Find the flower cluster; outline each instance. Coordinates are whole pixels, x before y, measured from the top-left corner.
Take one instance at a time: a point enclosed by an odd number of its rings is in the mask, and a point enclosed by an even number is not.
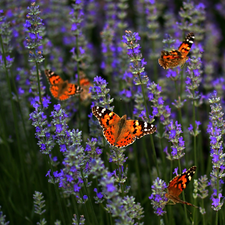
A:
[[[7,216],[3,215],[3,213],[4,212],[0,211],[0,221],[2,225],[7,225],[11,222],[8,221],[8,222],[5,221],[5,217]],[[0,205],[0,210],[1,210],[1,206]]]
[[[85,225],[85,217],[82,215],[80,215],[79,221],[78,218],[75,213],[73,220],[72,218],[72,225]]]
[[[206,189],[209,184],[208,183],[208,179],[206,175],[203,176],[201,176],[197,181],[195,178],[194,183],[194,190],[197,190],[193,192],[196,192],[196,194],[193,194],[194,199],[195,198],[200,197],[198,198],[205,199],[208,195],[208,190]]]
[[[134,114],[136,118],[145,118],[148,112],[146,112],[145,103],[145,99],[142,92],[141,86],[136,86],[138,87],[136,93],[134,95],[134,100],[135,102],[133,114]],[[152,121],[152,119],[154,118],[150,117]]]
[[[34,212],[37,214],[41,215],[46,212],[45,207],[45,202],[43,194],[41,192],[35,191],[34,195],[33,193],[34,205]]]
[[[99,184],[98,184],[101,188],[102,189],[101,194],[103,194],[99,196],[100,199],[103,195],[107,202],[106,205],[106,210],[115,218],[116,224],[120,225],[125,224],[134,224],[135,219],[139,221],[143,216],[143,210],[139,203],[136,204],[133,197],[130,197],[126,196],[122,198],[118,195],[118,191],[116,186],[115,185],[115,179],[112,172],[111,174],[104,165],[103,161],[99,158],[97,160],[93,159],[90,163],[90,171],[94,176],[95,177],[100,177]]]
[[[192,136],[198,136],[196,135],[200,134],[201,130],[200,132],[199,127],[201,124],[201,122],[199,121],[195,121],[195,130],[193,130],[193,127],[191,123],[190,126],[188,128],[189,131]]]
[[[153,110],[152,112],[153,116],[158,117],[159,117],[162,124],[164,125],[168,125],[170,122],[171,109],[170,108],[167,104],[165,107],[163,98],[161,95],[162,89],[160,85],[156,84],[153,82],[148,82],[147,87],[148,91],[149,90],[148,94],[148,98],[153,104],[152,106]]]
[[[142,57],[142,55],[140,51],[140,44],[138,44],[138,42],[140,39],[140,37],[138,33],[129,31],[125,31],[126,34],[123,37],[123,41],[127,46],[127,53],[130,59],[130,70],[134,77],[134,82],[136,85],[145,84],[148,82],[148,78],[144,71],[145,69],[145,67],[144,67],[146,63]]]
[[[97,75],[94,79],[94,83],[93,87],[90,87],[90,91],[92,96],[92,98],[94,101],[91,106],[92,107],[96,105],[106,107],[112,110],[112,107],[111,109],[110,105],[113,101],[113,99],[110,99],[109,91],[111,91],[107,88],[107,84],[109,84],[102,78],[98,76]]]
[[[162,180],[157,177],[158,178],[153,181],[153,185],[151,186],[152,192],[151,196],[149,198],[151,201],[152,207],[153,205],[154,213],[157,214],[159,216],[161,216],[167,212],[163,210],[168,200],[165,196],[166,193],[165,190],[167,187],[166,183]]]
[[[51,124],[48,123],[47,117],[43,111],[40,104],[39,96],[34,97],[31,102],[32,105],[35,109],[35,111],[30,114],[30,120],[32,121],[32,125],[35,127],[36,131],[35,135],[38,140],[38,143],[37,143],[39,147],[41,152],[44,154],[50,154],[50,153],[54,146],[53,138],[50,132],[51,132]],[[43,106],[43,109],[47,109],[50,102],[48,98],[44,97],[43,98],[42,102]]]
[[[75,38],[76,48],[73,47],[71,51],[72,53],[72,58],[76,63],[76,65],[78,73],[78,81],[79,83],[80,69],[81,68],[83,72],[84,71],[86,70],[87,64],[86,62],[88,53],[86,52],[88,51],[87,48],[88,47],[84,36],[82,32],[83,31],[84,15],[83,9],[83,5],[82,1],[78,0],[75,0],[75,3],[73,4],[73,8],[71,12],[70,12],[72,24],[71,29],[72,34],[76,37]],[[82,64],[78,63],[82,61],[83,62]]]
[[[202,79],[201,76],[202,72],[201,67],[202,63],[201,62],[201,58],[192,57],[187,68],[186,88],[186,90],[188,93],[187,97],[191,99],[194,103],[195,107],[196,106],[200,105],[196,102],[196,100],[201,98],[201,94],[196,90],[199,86]]]
[[[82,132],[78,130],[67,130],[68,127],[67,122],[67,115],[59,104],[54,106],[54,110],[51,114],[52,119],[52,123],[55,127],[55,135],[56,143],[58,143],[60,150],[63,154],[64,158],[62,163],[64,167],[59,171],[52,172],[55,178],[55,182],[59,183],[59,187],[62,188],[63,192],[68,195],[75,195],[78,203],[85,203],[88,199],[87,195],[83,195],[81,189],[82,188],[90,185],[87,180],[89,173],[89,167],[88,158],[85,153],[85,151],[81,144],[82,139],[81,136]],[[50,170],[47,174],[51,179]]]
[[[44,25],[41,18],[39,16],[40,12],[38,4],[36,7],[35,3],[32,3],[30,7],[28,7],[28,11],[26,23],[24,25],[26,33],[27,31],[28,33],[28,37],[26,37],[26,45],[25,47],[29,49],[29,61],[33,63],[41,63],[44,59],[42,53],[43,52],[39,50],[39,46],[43,45],[42,44],[42,35],[44,31]]]
[[[181,126],[176,120],[175,125],[172,119],[169,124],[166,127],[166,138],[172,143],[171,150],[171,156],[168,152],[167,147],[166,148],[164,151],[165,151],[168,159],[171,160],[178,159],[182,158],[185,154],[184,150],[185,148],[185,140],[184,142],[182,135],[181,137],[181,133],[183,133],[181,129]]]
[[[11,67],[14,60],[14,58],[11,58],[10,54],[12,51],[12,47],[10,44],[10,43],[12,36],[12,31],[10,28],[10,24],[11,23],[7,22],[6,17],[4,17],[1,15],[3,12],[3,10],[0,10],[0,35],[1,47],[0,62],[0,66],[5,69],[7,68],[7,69]]]
[[[116,47],[113,42],[115,31],[114,27],[110,27],[107,23],[101,33],[102,41],[101,48],[104,58],[103,56],[103,60],[101,64],[101,68],[105,71],[104,72],[107,76],[112,75],[113,70],[116,68],[117,63],[115,55],[116,51]]]
[[[211,150],[210,155],[212,158],[212,164],[213,166],[211,174],[211,179],[210,183],[213,189],[213,193],[211,197],[212,203],[212,208],[216,211],[220,210],[223,204],[222,191],[223,177],[225,176],[224,172],[225,168],[224,163],[225,165],[225,155],[223,152],[223,146],[222,135],[225,131],[224,126],[224,122],[223,117],[224,113],[222,111],[222,107],[220,103],[220,98],[216,96],[218,95],[216,91],[215,90],[209,99],[211,110],[210,117],[209,115],[210,121],[210,122],[207,130],[210,136],[210,146]]]
[[[189,2],[183,2],[183,6],[180,11],[179,14],[181,18],[181,22],[179,23],[177,23],[180,30],[185,31],[191,31],[192,27],[192,17],[194,5],[195,4],[191,1],[187,1]]]

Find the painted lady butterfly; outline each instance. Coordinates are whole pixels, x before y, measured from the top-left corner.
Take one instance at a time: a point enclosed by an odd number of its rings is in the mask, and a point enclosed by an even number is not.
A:
[[[103,133],[105,137],[109,144],[114,146],[118,148],[125,147],[131,144],[137,139],[141,138],[145,135],[154,133],[156,131],[156,127],[152,124],[145,122],[137,120],[127,120],[127,116],[125,115],[121,117],[120,117],[115,113],[105,108],[99,107],[100,106],[96,106],[92,108],[92,111],[94,115],[98,120],[103,129]]]
[[[76,84],[70,83],[66,80],[64,81],[59,75],[55,74],[55,72],[46,69],[45,72],[45,74],[49,82],[50,86],[50,91],[53,97],[61,101],[66,100],[72,96],[79,94],[83,91],[81,87],[77,86]]]
[[[169,52],[167,51],[161,51],[161,56],[158,60],[159,65],[163,67],[165,69],[173,68],[179,66],[183,66],[184,64],[188,59],[188,57],[187,56],[190,51],[190,50],[195,38],[194,33],[189,33],[186,37],[185,39],[179,47],[178,50],[173,50]]]
[[[167,192],[165,195],[173,204],[180,203],[192,206],[198,208],[197,206],[191,204],[180,199],[179,196],[182,192],[187,186],[187,185],[191,180],[196,170],[196,166],[194,166],[192,167],[180,175],[178,175],[170,181],[168,186],[167,188]]]
[[[84,101],[91,98],[91,92],[89,92],[89,89],[92,85],[93,87],[93,85],[85,75],[84,73],[80,73],[80,85],[83,90],[80,95],[81,102],[82,101]]]

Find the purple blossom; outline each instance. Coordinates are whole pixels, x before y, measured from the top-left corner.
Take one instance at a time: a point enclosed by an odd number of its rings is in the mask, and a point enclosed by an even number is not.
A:
[[[138,33],[133,33],[130,31],[125,31],[125,36],[123,36],[123,41],[127,46],[127,53],[130,59],[130,70],[132,73],[134,77],[134,81],[136,85],[145,84],[148,82],[148,78],[145,74],[144,71],[145,67],[144,66],[146,63],[142,57],[142,55],[140,52],[140,45],[138,42],[140,39],[140,37]]]
[[[54,125],[56,126],[56,132],[59,133],[63,130],[62,124],[58,124]]]
[[[61,152],[65,152],[67,149],[65,144],[61,144],[63,145],[60,145],[60,150]],[[56,132],[57,132],[57,131],[56,130]]]
[[[116,190],[115,186],[111,183],[109,184],[107,184],[106,188],[107,186],[107,191],[110,192],[112,192]]]
[[[88,198],[87,194],[86,196],[85,194],[83,197],[84,200],[87,200]]]
[[[81,188],[78,184],[74,184],[74,192],[79,192]]]
[[[159,216],[167,212],[163,210],[166,204],[167,200],[167,198],[165,196],[166,193],[165,190],[167,186],[165,182],[157,177],[157,179],[153,181],[153,185],[151,186],[152,192],[151,196],[149,198],[151,201],[152,207],[153,205],[154,213],[157,214]]]
[[[174,170],[173,175],[174,173],[177,177],[178,173],[178,168],[177,166]]]

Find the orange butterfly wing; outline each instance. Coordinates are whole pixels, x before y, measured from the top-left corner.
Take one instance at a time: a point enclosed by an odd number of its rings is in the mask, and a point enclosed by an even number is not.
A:
[[[188,54],[189,53],[195,38],[194,33],[189,33],[186,37],[185,39],[179,47],[178,50],[182,55],[184,59]]]
[[[80,98],[83,102],[84,101],[89,98],[91,98],[91,93],[89,92],[89,88],[94,85],[86,78],[84,77],[80,79],[80,85],[83,90],[84,91],[80,94]]]
[[[163,67],[165,69],[172,68],[176,67],[180,65],[181,67],[188,59],[188,57],[187,56],[190,51],[190,50],[195,38],[194,33],[189,33],[179,47],[178,50],[166,51],[161,51],[161,55],[159,59],[158,60],[159,65]]]
[[[183,201],[179,199],[179,196],[182,192],[185,189],[195,173],[196,169],[196,166],[194,166],[192,167],[180,175],[178,175],[170,181],[168,186],[167,188],[167,192],[165,195],[168,199],[175,203],[181,203],[194,206],[195,208],[195,206],[190,203]]]
[[[68,81],[64,81],[61,77],[50,70],[45,70],[45,74],[49,82],[50,86],[50,91],[53,97],[61,101],[66,100],[72,96],[78,94],[82,92],[82,88],[76,85],[77,84],[68,83]]]
[[[96,106],[92,108],[92,113],[96,116],[99,121],[99,122],[103,129],[103,133],[107,141],[112,145],[119,148],[128,146],[129,145],[133,143],[136,139],[136,138],[140,138],[145,135],[154,133],[156,131],[156,127],[153,125],[146,122],[135,120],[126,120],[126,115],[120,118],[117,114],[105,108],[104,108]]]
[[[120,120],[120,117],[115,113],[105,108],[104,108],[96,106],[92,108],[93,115],[95,115],[103,129],[103,133],[106,139],[109,143],[109,144],[114,145],[118,131],[118,124]]]

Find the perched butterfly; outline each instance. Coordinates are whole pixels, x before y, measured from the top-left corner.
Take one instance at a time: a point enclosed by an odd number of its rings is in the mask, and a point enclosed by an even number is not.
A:
[[[76,85],[77,84],[69,83],[68,80],[66,80],[64,81],[59,75],[55,74],[55,72],[46,69],[45,72],[45,74],[49,82],[50,86],[50,91],[53,97],[61,101],[66,100],[72,96],[79,94],[82,92],[82,88]]]
[[[192,167],[180,175],[178,175],[170,181],[168,186],[167,189],[167,193],[165,194],[166,198],[167,198],[175,204],[178,203],[180,203],[192,206],[197,208],[197,206],[191,204],[180,199],[179,196],[182,192],[187,186],[187,185],[191,180],[196,170],[196,166],[194,166]]]
[[[93,87],[93,85],[86,76],[82,73],[81,75],[80,73],[80,85],[83,90],[80,95],[80,99],[83,101],[88,100],[86,99],[91,98],[91,92],[90,94],[89,89],[92,85]]]
[[[125,115],[121,117],[120,117],[115,113],[105,108],[99,107],[100,106],[96,106],[92,108],[92,111],[95,116],[98,120],[103,129],[103,133],[105,137],[109,144],[119,148],[121,147],[125,147],[131,144],[137,139],[141,138],[145,135],[154,133],[156,131],[156,127],[152,124],[145,122],[137,120],[127,120]]]
[[[190,50],[195,38],[194,33],[189,33],[186,37],[185,39],[179,47],[178,50],[166,51],[161,51],[161,56],[158,60],[159,65],[163,67],[164,69],[173,68],[179,66],[183,66],[184,64],[188,59],[188,57],[187,56],[190,51]]]

